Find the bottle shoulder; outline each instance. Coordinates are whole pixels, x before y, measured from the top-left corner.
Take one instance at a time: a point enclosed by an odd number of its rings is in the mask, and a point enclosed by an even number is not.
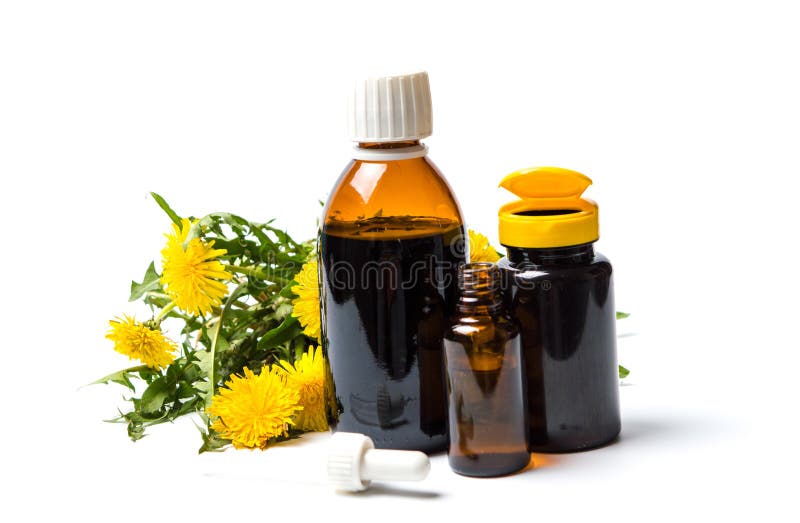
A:
[[[417,158],[384,161],[354,159],[347,165],[334,186],[323,212],[323,229],[332,222],[346,223],[377,217],[428,217],[463,225],[463,218],[453,191],[440,171],[427,156]]]
[[[610,275],[613,271],[611,263],[607,257],[601,253],[595,251],[589,259],[577,262],[563,263],[554,263],[534,264],[529,262],[517,263],[512,262],[507,256],[503,257],[496,263],[501,270],[518,275],[524,274],[528,277],[532,278],[561,273],[571,273],[582,272],[604,274]]]
[[[605,263],[609,265],[610,267],[611,263],[608,257],[607,257],[603,254],[595,250],[595,254],[594,258],[592,262],[595,263]]]

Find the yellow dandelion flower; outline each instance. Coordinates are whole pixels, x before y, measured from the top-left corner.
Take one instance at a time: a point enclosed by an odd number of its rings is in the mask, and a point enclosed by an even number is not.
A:
[[[299,405],[299,393],[296,389],[286,386],[284,377],[278,374],[275,370],[265,366],[258,376],[245,366],[242,376],[233,375],[212,399],[212,403],[207,410],[208,414],[216,417],[211,427],[224,438],[231,440],[235,448],[265,448],[270,439],[287,434],[289,425],[294,425],[293,417],[304,408]]]
[[[294,279],[298,284],[293,287],[293,291],[298,297],[292,301],[293,307],[292,316],[297,317],[304,328],[304,334],[309,337],[320,340],[320,307],[319,298],[318,265],[316,260],[312,260],[305,263]]]
[[[326,416],[325,377],[325,362],[320,348],[311,346],[293,365],[287,361],[281,360],[276,368],[277,372],[285,377],[287,386],[299,392],[299,401],[303,408],[295,417],[295,426],[301,430],[308,431],[325,431],[329,428]]]
[[[149,367],[158,369],[166,367],[175,360],[176,343],[164,336],[160,329],[153,329],[142,323],[138,322],[132,317],[126,315],[121,318],[115,318],[109,322],[111,328],[105,337],[114,343],[114,349],[132,359],[137,359]]]
[[[231,279],[231,275],[216,258],[226,253],[226,249],[213,249],[214,242],[204,242],[199,237],[185,243],[192,223],[187,219],[183,219],[180,227],[173,223],[172,232],[166,235],[167,243],[162,252],[162,272],[161,281],[167,293],[180,309],[190,314],[203,315],[209,313],[215,307],[220,306],[223,298],[227,295],[228,289],[224,282]]]
[[[469,239],[470,262],[497,262],[500,258],[495,249],[489,244],[489,240],[486,236],[471,229],[468,231]]]

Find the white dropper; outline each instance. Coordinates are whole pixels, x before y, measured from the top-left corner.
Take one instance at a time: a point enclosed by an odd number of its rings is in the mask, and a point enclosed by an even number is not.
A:
[[[339,491],[356,492],[366,490],[373,481],[418,481],[426,478],[430,470],[430,462],[427,455],[418,451],[408,451],[375,449],[372,440],[364,434],[338,432],[329,437],[322,434],[306,434],[298,441],[290,441],[263,451],[241,452],[209,453],[203,461],[203,469],[206,474],[227,475],[232,472],[240,476],[244,471],[248,477],[317,484],[327,483]],[[330,439],[323,447],[317,443],[323,438]],[[209,464],[214,464],[213,470],[209,470]]]
[[[366,490],[372,481],[418,481],[426,478],[430,470],[430,462],[427,455],[418,451],[407,451],[375,449],[373,441],[363,434],[355,433],[337,432],[331,438],[327,463],[328,480],[337,490],[350,491],[359,491]]]

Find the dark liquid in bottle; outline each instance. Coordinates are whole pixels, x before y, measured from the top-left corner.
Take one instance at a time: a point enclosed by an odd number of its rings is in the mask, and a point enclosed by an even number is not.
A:
[[[486,477],[508,474],[524,468],[530,461],[527,446],[527,428],[524,415],[523,393],[524,389],[521,367],[521,350],[518,334],[511,340],[492,343],[495,350],[488,352],[475,352],[466,343],[445,339],[446,364],[450,403],[449,419],[452,439],[449,451],[449,464],[455,472],[470,476]]]
[[[363,433],[371,437],[378,448],[411,449],[434,452],[447,448],[446,397],[442,351],[442,341],[449,311],[446,305],[455,303],[458,265],[465,261],[464,228],[460,223],[436,218],[378,217],[354,222],[327,222],[319,241],[323,313],[323,344],[329,359],[338,408],[329,421],[334,430]]]

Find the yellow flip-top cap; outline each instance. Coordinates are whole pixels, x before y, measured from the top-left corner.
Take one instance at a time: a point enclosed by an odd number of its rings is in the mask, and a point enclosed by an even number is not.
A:
[[[556,167],[535,167],[512,172],[501,181],[500,185],[522,199],[503,205],[499,211],[499,242],[506,246],[526,248],[550,248],[584,244],[596,241],[599,237],[598,206],[592,201],[580,197],[593,180],[575,171]]]

